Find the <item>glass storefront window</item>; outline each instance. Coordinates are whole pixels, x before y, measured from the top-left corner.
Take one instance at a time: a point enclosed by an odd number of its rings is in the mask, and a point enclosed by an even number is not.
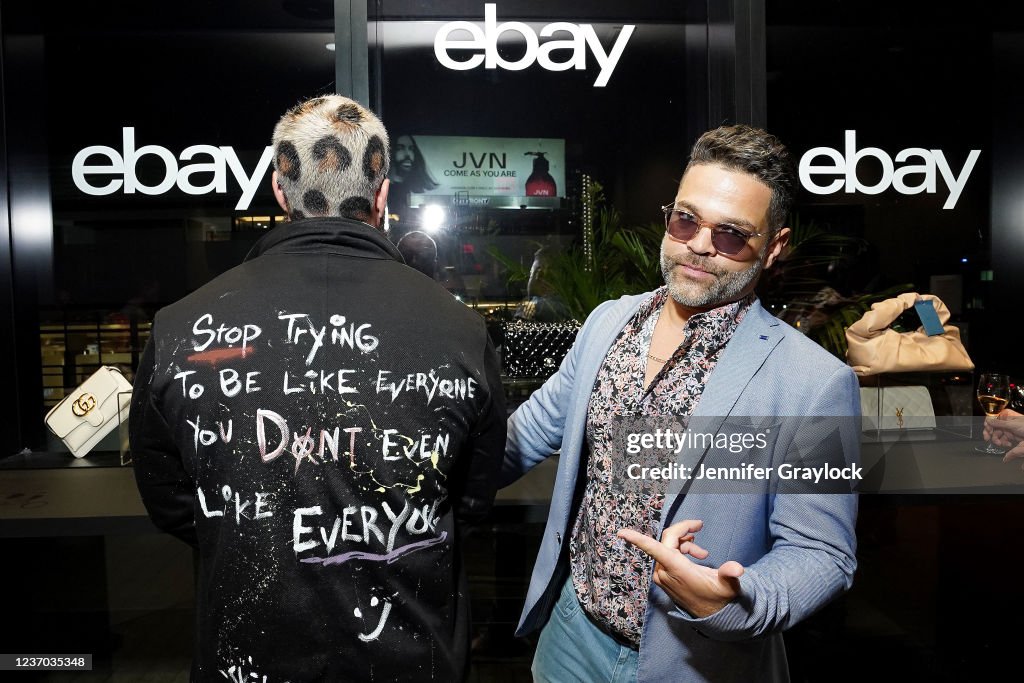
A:
[[[990,22],[1011,27],[1013,16],[1006,8],[987,14],[939,12],[924,22],[911,4],[892,13],[865,12],[852,22],[843,10],[821,5],[801,7],[785,3],[767,6],[767,95],[770,129],[783,139],[805,167],[829,165],[829,153],[844,167],[840,174],[808,173],[800,178],[803,190],[794,212],[802,226],[863,240],[862,254],[829,267],[827,292],[819,283],[818,302],[870,297],[894,290],[936,294],[945,302],[977,366],[1019,367],[1020,363],[1001,351],[1002,337],[994,332],[1001,295],[1017,268],[999,264],[1001,251],[992,247],[1000,236],[1016,232],[994,222],[993,208],[1005,202],[993,176],[996,154],[1012,155],[1015,148],[999,140],[1014,138],[995,126],[990,102],[957,108],[944,105],[950,83],[971,83],[972,92],[996,92],[994,64],[1010,70],[1013,60],[993,60]],[[816,313],[819,321],[836,311],[825,304]],[[993,271],[1001,286],[995,286],[983,274]]]
[[[620,212],[622,225],[638,225],[660,220],[658,210],[673,194],[689,144],[701,129],[707,101],[705,62],[692,56],[704,54],[707,26],[704,6],[693,3],[645,3],[627,8],[617,3],[557,4],[534,2],[462,3],[440,9],[413,2],[369,2],[371,98],[393,136],[390,230],[396,240],[411,231],[428,232],[438,245],[439,277],[448,288],[471,303],[486,307],[514,305],[526,296],[525,282],[509,284],[506,269],[493,251],[528,270],[539,247],[558,250],[582,238],[589,228],[585,192],[592,182],[602,185],[606,201]]]
[[[334,3],[204,3],[190,0],[170,7],[138,7],[121,2],[98,8],[67,7],[58,12],[27,2],[5,3],[3,17],[5,91],[15,330],[23,448],[63,450],[43,427],[42,414],[99,364],[115,364],[130,374],[148,335],[152,314],[240,262],[261,234],[283,220],[269,189],[269,133],[280,114],[301,99],[338,90],[339,69],[363,28],[354,9],[335,22]],[[381,115],[393,138],[389,234],[396,243],[410,231],[425,231],[437,245],[436,279],[467,304],[509,318],[531,297],[530,279],[510,277],[514,269],[539,272],[540,253],[588,247],[594,220],[594,189],[600,186],[621,227],[651,225],[674,190],[690,143],[706,127],[711,107],[709,19],[706,3],[615,3],[465,2],[446,5],[392,0],[366,3],[369,105]],[[358,58],[349,65],[358,81]]]
[[[153,313],[239,263],[259,236],[283,219],[269,189],[270,132],[280,114],[302,98],[334,91],[335,69],[333,6],[259,3],[231,4],[184,3],[156,8],[113,6],[51,10],[28,3],[4,3],[4,26],[7,116],[16,318],[23,372],[34,375],[22,383],[27,447],[63,451],[61,443],[42,429],[42,414],[101,364],[119,366],[130,376],[146,339]],[[38,349],[38,367],[32,368],[32,347]]]
[[[3,20],[8,140],[18,375],[25,445],[33,449],[62,450],[42,427],[42,414],[100,364],[115,364],[130,374],[146,340],[153,313],[240,262],[261,233],[283,220],[269,191],[269,132],[282,111],[303,98],[336,90],[336,31],[362,30],[334,24],[333,3],[243,3],[184,3],[158,9],[121,5],[51,12],[27,2],[5,4]],[[609,3],[558,5],[534,2],[433,4],[388,1],[367,3],[370,106],[381,114],[394,139],[389,232],[394,242],[415,229],[429,233],[439,249],[435,277],[468,304],[509,316],[530,292],[526,280],[510,281],[508,263],[529,270],[540,247],[557,250],[583,242],[594,216],[588,194],[598,183],[626,226],[652,223],[675,187],[689,143],[706,125],[708,107],[708,13],[704,3]]]

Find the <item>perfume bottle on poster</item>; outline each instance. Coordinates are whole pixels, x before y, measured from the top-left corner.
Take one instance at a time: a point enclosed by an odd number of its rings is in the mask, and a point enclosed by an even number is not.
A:
[[[525,196],[557,196],[557,189],[555,181],[549,172],[549,162],[545,156],[546,152],[526,152],[525,155],[534,155],[532,172],[526,182],[525,189]]]

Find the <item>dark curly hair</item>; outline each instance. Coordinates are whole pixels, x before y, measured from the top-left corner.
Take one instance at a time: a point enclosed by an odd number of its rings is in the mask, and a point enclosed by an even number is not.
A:
[[[796,179],[793,158],[787,148],[773,135],[761,129],[741,124],[720,127],[704,133],[694,144],[687,167],[700,164],[718,164],[731,170],[748,173],[770,188],[772,195],[768,214],[769,229],[774,233],[784,226],[793,201]]]

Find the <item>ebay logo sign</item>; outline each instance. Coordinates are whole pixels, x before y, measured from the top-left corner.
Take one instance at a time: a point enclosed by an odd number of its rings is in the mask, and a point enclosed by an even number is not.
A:
[[[543,26],[538,34],[528,24],[514,21],[497,24],[497,6],[493,3],[485,3],[483,29],[473,22],[455,21],[442,25],[435,36],[434,53],[439,63],[448,69],[461,71],[474,69],[482,65],[484,69],[523,70],[535,64],[548,71],[586,70],[588,49],[600,70],[593,87],[606,87],[636,26],[624,25],[611,48],[606,51],[599,39],[593,25],[556,22]],[[505,59],[499,52],[498,43],[502,34],[516,34],[525,45],[525,54],[516,60]],[[540,38],[553,38],[542,43]]]
[[[941,150],[912,147],[901,150],[894,157],[876,146],[857,149],[856,130],[846,130],[843,151],[828,147],[815,147],[801,156],[798,172],[801,185],[815,195],[829,195],[842,190],[849,194],[858,193],[877,195],[891,188],[904,195],[912,195],[921,193],[936,194],[940,176],[947,192],[942,209],[954,208],[980,155],[981,150],[971,150],[963,166],[955,173]],[[873,159],[881,168],[881,177],[873,184],[864,183],[858,175],[858,165],[866,159]]]

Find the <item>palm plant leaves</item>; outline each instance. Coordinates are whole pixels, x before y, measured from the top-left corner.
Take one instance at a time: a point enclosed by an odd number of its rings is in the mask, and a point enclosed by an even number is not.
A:
[[[600,184],[591,181],[589,192],[583,194],[590,201],[589,212],[593,217],[593,240],[589,250],[578,243],[549,256],[545,278],[552,291],[564,302],[573,317],[583,321],[602,301],[651,290],[663,284],[657,257],[663,229],[655,225],[629,228],[622,225],[621,215],[612,207],[606,205]],[[492,247],[488,252],[508,269],[510,282],[526,280],[530,271]]]

